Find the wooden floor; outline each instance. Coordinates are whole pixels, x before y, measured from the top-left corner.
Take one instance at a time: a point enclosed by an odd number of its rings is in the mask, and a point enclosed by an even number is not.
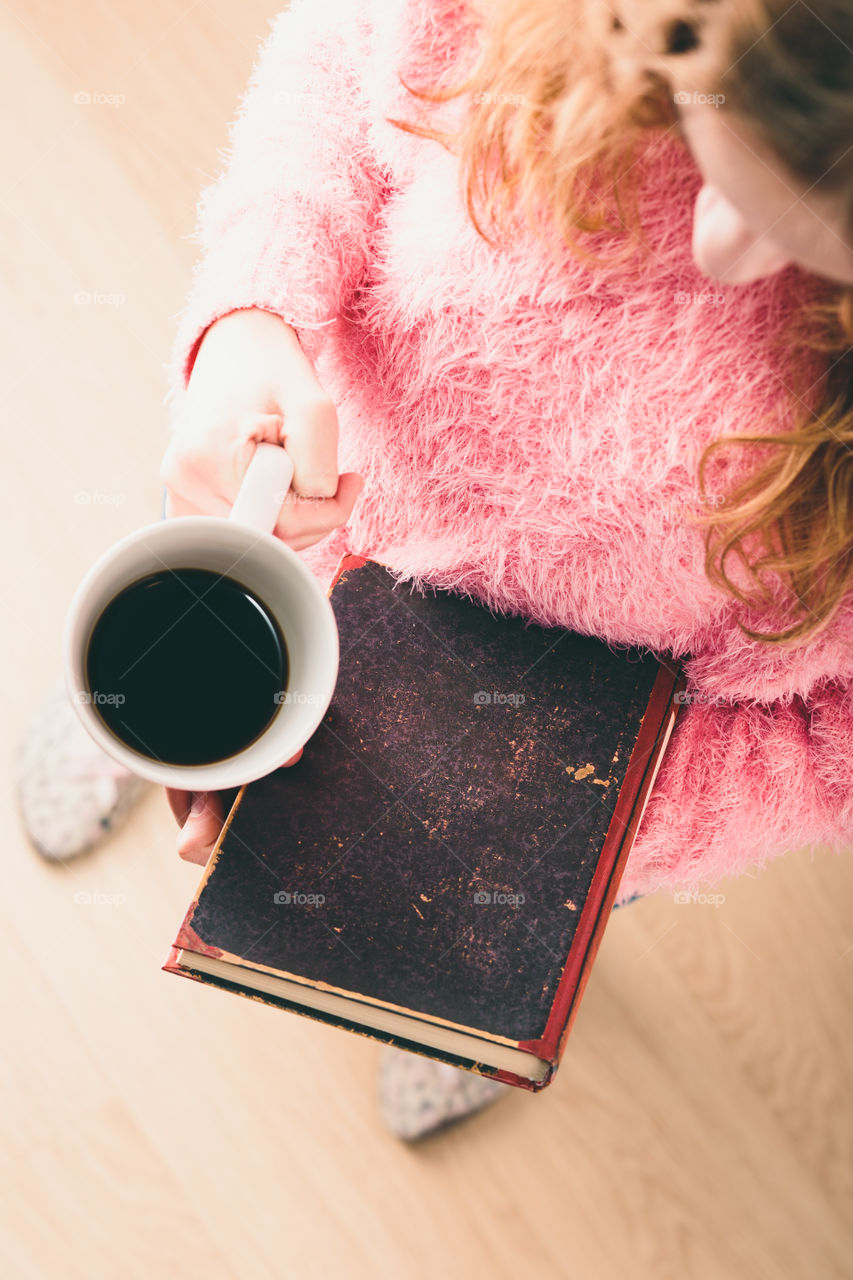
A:
[[[3,608],[4,877],[0,903],[0,1274],[7,1280],[228,1280],[539,1276],[591,1280],[833,1280],[853,1274],[853,858],[796,854],[725,888],[723,905],[679,905],[666,896],[641,901],[613,917],[558,1081],[539,1098],[515,1092],[486,1114],[416,1150],[401,1146],[381,1129],[373,1099],[377,1048],[373,1043],[164,975],[159,969],[198,875],[173,855],[174,829],[162,794],[152,791],[131,824],[91,857],[53,868],[34,857],[21,831],[9,778],[19,729],[59,667],[59,633],[71,592],[88,564],[117,537],[158,515],[166,359],[195,252],[189,241],[198,187],[214,173],[230,116],[272,9],[262,0],[74,0],[3,0],[0,17],[4,117],[0,190],[2,298]],[[80,893],[116,896],[113,902],[76,903]]]

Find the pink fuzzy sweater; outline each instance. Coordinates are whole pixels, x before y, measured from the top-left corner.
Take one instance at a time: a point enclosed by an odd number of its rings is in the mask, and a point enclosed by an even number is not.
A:
[[[704,444],[716,436],[754,427],[761,411],[787,403],[784,360],[770,342],[815,283],[794,269],[746,287],[718,287],[698,275],[690,253],[692,205],[700,182],[693,160],[673,134],[651,134],[639,167],[641,217],[649,247],[625,267],[593,268],[568,252],[557,266],[532,235],[496,252],[479,239],[460,201],[457,161],[437,143],[408,135],[388,124],[385,116],[414,117],[396,70],[416,84],[431,83],[445,67],[464,69],[476,46],[457,0],[298,0],[274,22],[236,121],[224,171],[201,197],[198,241],[204,249],[175,343],[168,400],[176,414],[199,340],[212,320],[237,307],[256,306],[278,313],[293,326],[338,409],[341,431],[339,467],[364,473],[367,482],[347,527],[302,554],[326,582],[344,548],[375,555],[407,580],[460,590],[498,610],[687,658],[691,687],[627,867],[619,898],[663,888],[693,889],[806,844],[849,848],[853,831],[853,599],[828,631],[793,652],[748,641],[738,629],[739,606],[704,576],[702,534],[687,518],[696,507],[696,466]],[[454,121],[459,101],[435,119]]]

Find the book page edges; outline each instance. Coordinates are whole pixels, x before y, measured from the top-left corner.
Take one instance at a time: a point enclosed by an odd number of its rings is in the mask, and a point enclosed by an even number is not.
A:
[[[209,956],[179,949],[176,957],[163,967],[168,971],[247,989],[239,993],[262,999],[264,995],[298,1006],[297,1011],[310,1015],[312,1010],[363,1028],[366,1034],[373,1029],[384,1037],[404,1040],[413,1045],[443,1052],[450,1056],[540,1085],[549,1078],[552,1064],[509,1042],[497,1042],[447,1024],[421,1020],[381,1005],[367,1005],[355,998],[312,987],[259,971],[253,971],[251,984],[246,982],[247,973],[243,966]]]
[[[201,968],[196,962],[199,958],[218,961],[228,966],[233,974],[247,976],[228,979],[261,989],[264,980],[284,983],[295,991],[339,998],[365,1008],[372,1008],[405,1018],[420,1025],[430,1024],[449,1031],[475,1037],[481,1042],[517,1049],[518,1041],[476,1028],[468,1027],[440,1017],[355,991],[351,988],[342,988],[297,974],[253,962],[237,954],[194,943],[197,935],[188,930],[189,941],[182,942],[180,936],[172,949],[189,957],[181,963]],[[313,995],[300,994],[298,998],[307,1002],[313,999]]]

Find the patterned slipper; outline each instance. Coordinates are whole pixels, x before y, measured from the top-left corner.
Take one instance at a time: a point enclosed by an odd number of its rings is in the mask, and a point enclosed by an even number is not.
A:
[[[413,1141],[473,1114],[511,1092],[511,1087],[498,1081],[385,1044],[381,1049],[379,1075],[379,1106],[384,1125],[396,1136],[407,1141]]]
[[[118,825],[144,791],[147,784],[107,756],[87,734],[69,700],[63,681],[58,681],[29,721],[19,749],[16,765],[16,786],[18,802],[28,835],[37,850],[47,859],[59,861],[71,858],[93,846]]]

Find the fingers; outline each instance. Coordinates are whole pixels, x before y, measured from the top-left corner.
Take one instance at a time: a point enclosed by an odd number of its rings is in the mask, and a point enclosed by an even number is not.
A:
[[[320,540],[349,519],[356,501],[364,486],[364,477],[353,471],[340,476],[336,491],[332,497],[307,497],[290,490],[279,514],[274,533],[295,550],[302,550]]]
[[[356,501],[364,486],[364,478],[358,473],[344,473],[340,478],[338,491],[334,498],[305,498],[290,491],[280,513],[273,533],[296,551],[301,551],[319,541],[349,519]],[[206,510],[184,499],[170,498],[170,515],[179,516],[210,514],[210,505]],[[229,504],[223,504],[222,510],[215,513],[227,517],[230,511]]]
[[[195,446],[189,436],[174,436],[164,456],[159,473],[167,489],[170,517],[201,514],[228,517],[257,442],[264,440],[278,443],[283,434],[286,450],[294,463],[294,478],[273,532],[295,550],[303,550],[347,522],[364,484],[364,477],[355,471],[336,476],[337,422],[332,406],[332,417],[324,417],[327,409],[315,404],[303,422],[310,426],[287,433],[281,415],[245,415],[238,434],[225,449],[214,442]],[[306,433],[313,421],[316,436],[309,438]]]
[[[228,516],[258,442],[280,443],[282,415],[271,413],[245,412],[231,424],[212,425],[203,419],[198,423],[190,421],[173,434],[161,463],[160,477],[167,489],[171,515],[202,514]]]
[[[338,446],[338,423],[336,409],[330,398],[318,386],[311,396],[300,395],[298,388],[290,392],[283,401],[284,419],[282,427],[282,442],[294,465],[294,473],[291,485],[294,492],[308,498],[333,498],[338,488],[337,454]]]
[[[181,829],[177,838],[177,852],[183,860],[204,866],[211,856],[223,824],[223,809],[220,795],[215,792],[194,793],[172,788],[166,788],[167,799],[172,813]],[[304,748],[300,749],[279,767],[284,768],[296,764],[302,756]]]
[[[364,480],[354,473],[340,477],[337,463],[339,427],[335,405],[320,383],[312,363],[305,354],[295,331],[277,316],[252,308],[224,315],[210,326],[201,342],[173,432],[161,466],[161,477],[167,489],[170,515],[206,514],[227,517],[232,507],[257,443],[268,441],[284,446],[294,465],[290,500],[283,510],[276,533],[298,551],[321,539],[347,521]]]
[[[177,849],[179,856],[183,859],[203,866],[208,862],[220,833],[223,821],[223,816],[221,802],[216,793],[202,793],[194,796],[187,818],[178,836]]]
[[[166,795],[171,811],[179,826],[183,826],[186,820],[192,800],[192,793],[172,788],[166,788]]]
[[[167,788],[167,798],[173,814],[181,827],[177,840],[177,852],[183,860],[205,866],[212,853],[223,824],[223,814],[221,798],[216,792],[193,793]]]

